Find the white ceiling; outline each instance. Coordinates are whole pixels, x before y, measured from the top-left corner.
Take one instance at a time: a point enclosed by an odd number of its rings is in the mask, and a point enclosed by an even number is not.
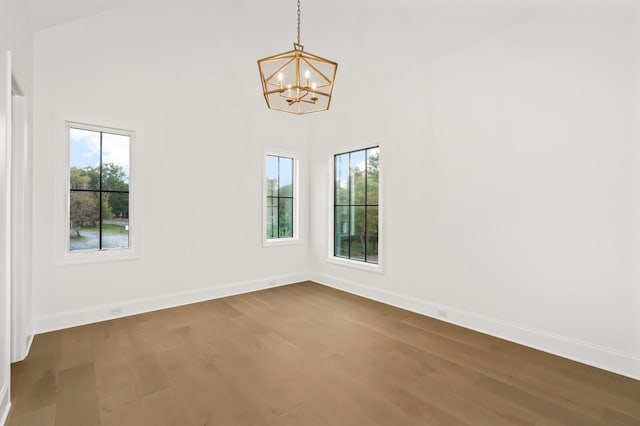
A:
[[[340,71],[342,76],[349,70],[356,72],[376,69],[383,78],[391,78],[405,70],[411,69],[417,62],[429,61],[516,27],[559,8],[580,8],[587,5],[612,7],[632,0],[302,0],[302,43],[310,52],[327,56],[346,66]],[[219,15],[225,15],[225,20],[237,22],[237,32],[233,39],[235,44],[242,43],[237,37],[238,32],[253,45],[260,46],[260,52],[269,52],[268,47],[280,48],[289,47],[295,38],[296,0],[15,0],[27,2],[30,8],[32,29],[36,32],[82,18],[102,13],[114,8],[141,4],[150,11],[173,10],[169,5],[177,4],[188,8],[200,1]],[[273,40],[283,40],[272,44]]]
[[[379,20],[379,29],[384,30],[391,24],[414,37],[422,35],[422,31],[440,26],[436,24],[454,19],[463,24],[470,19],[482,20],[484,15],[490,14],[497,17],[509,15],[515,22],[519,20],[538,13],[554,5],[572,3],[574,0],[305,0],[302,5],[303,23],[319,16],[330,20],[325,22],[352,22],[351,28],[357,29],[360,22],[367,19]],[[22,0],[28,3],[31,15],[32,29],[36,32],[40,30],[99,13],[125,4],[149,0]],[[274,13],[295,15],[295,0],[268,0]],[[229,3],[229,8],[233,9],[232,3],[239,1],[244,3],[261,2],[266,0],[209,0]],[[404,42],[413,41],[409,39]]]
[[[131,3],[137,0],[25,0],[28,4],[32,29],[35,33],[46,28],[58,25],[74,20],[100,13],[109,9],[128,3]]]

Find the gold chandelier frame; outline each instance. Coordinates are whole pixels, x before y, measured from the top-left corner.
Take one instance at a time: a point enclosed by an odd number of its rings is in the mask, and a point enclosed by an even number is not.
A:
[[[330,105],[338,63],[304,51],[304,47],[300,43],[300,0],[298,0],[298,39],[291,50],[264,58],[257,61],[259,69],[264,98],[270,109],[292,113],[298,115],[327,110]]]

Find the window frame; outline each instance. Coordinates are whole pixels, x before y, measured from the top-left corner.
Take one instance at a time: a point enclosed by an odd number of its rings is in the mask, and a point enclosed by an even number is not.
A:
[[[382,143],[372,143],[359,145],[355,147],[348,147],[332,153],[328,159],[329,170],[328,177],[328,228],[327,262],[338,265],[370,272],[383,273],[384,256],[383,201],[383,178]],[[378,171],[378,263],[371,263],[338,256],[335,256],[335,210],[336,206],[335,179],[335,158],[339,155],[361,151],[365,151],[374,148],[378,148],[379,156]]]
[[[274,247],[298,244],[301,244],[300,234],[299,213],[300,209],[299,196],[300,181],[299,176],[300,162],[298,154],[292,151],[277,147],[264,147],[261,158],[262,168],[262,175],[261,173],[262,185],[262,247]],[[273,156],[292,159],[293,175],[293,190],[292,194],[293,214],[293,218],[292,237],[267,238],[267,198],[268,194],[267,179],[267,156]]]
[[[63,254],[57,258],[59,264],[77,264],[106,262],[137,259],[141,258],[139,224],[137,206],[135,200],[136,195],[135,174],[135,145],[136,131],[113,127],[91,124],[75,121],[65,121],[64,130],[65,161],[63,163],[65,168],[64,175],[65,187],[64,200],[64,220],[63,224],[64,236],[62,240],[63,249],[58,251]],[[70,158],[71,149],[70,138],[71,129],[99,132],[129,137],[129,203],[128,248],[112,249],[79,250],[71,251],[70,246],[69,231],[70,217],[70,197],[71,193],[70,174],[71,169]]]

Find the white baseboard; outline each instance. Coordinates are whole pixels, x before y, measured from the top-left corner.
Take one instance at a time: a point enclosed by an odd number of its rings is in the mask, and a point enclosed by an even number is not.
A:
[[[229,296],[295,283],[308,279],[308,273],[304,272],[262,278],[262,279],[241,282],[220,286],[210,287],[170,294],[91,307],[84,309],[64,312],[53,315],[35,318],[34,323],[35,334],[43,333],[137,314],[168,308]],[[119,310],[116,314],[113,309]]]
[[[7,420],[11,405],[10,401],[9,388],[5,383],[0,391],[0,425],[5,425]]]
[[[13,348],[11,362],[12,363],[18,362],[24,360],[27,356],[30,350],[34,335],[32,334],[25,338],[25,342],[23,347],[18,349]]]
[[[576,339],[502,320],[404,295],[386,290],[380,289],[326,274],[300,272],[290,274],[171,294],[142,299],[127,301],[117,304],[103,305],[75,311],[70,311],[34,319],[35,334],[42,333],[147,312],[285,285],[310,279],[324,285],[441,320],[583,363],[632,378],[640,381],[640,356],[597,345]],[[121,310],[118,314],[111,313],[115,305]]]
[[[635,379],[640,381],[640,355],[631,354],[545,331],[489,317],[385,290],[372,287],[359,283],[324,274],[312,273],[310,279],[315,282],[344,291],[424,315],[527,346]]]
[[[34,339],[34,335],[32,332],[28,337],[27,339],[25,353],[24,352],[24,357],[21,359],[23,360],[27,357],[30,351]]]

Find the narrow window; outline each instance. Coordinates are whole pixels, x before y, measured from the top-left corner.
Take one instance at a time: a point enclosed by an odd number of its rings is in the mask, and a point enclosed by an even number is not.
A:
[[[335,155],[334,160],[334,256],[374,264],[378,264],[378,224],[379,164],[379,146]]]
[[[294,238],[294,204],[294,159],[292,158],[270,155],[266,155],[266,236],[267,240],[273,239]]]
[[[131,132],[102,129],[94,126],[69,126],[69,162],[70,166],[69,219],[69,252],[121,249],[130,247],[129,236],[129,216],[130,210],[129,189]]]

